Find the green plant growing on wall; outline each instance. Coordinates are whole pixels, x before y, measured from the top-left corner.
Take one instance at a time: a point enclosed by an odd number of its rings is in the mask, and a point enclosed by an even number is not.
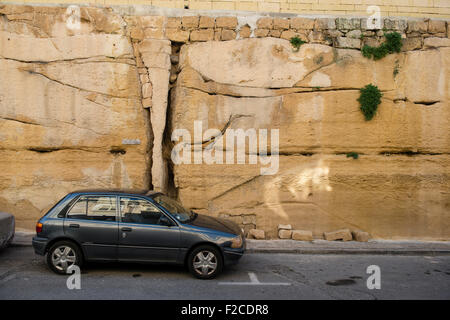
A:
[[[347,158],[352,157],[354,159],[358,159],[359,155],[358,153],[354,152],[350,152],[346,154],[346,156]]]
[[[401,35],[395,31],[391,33],[387,33],[384,35],[387,40],[377,47],[373,47],[368,45],[364,45],[362,49],[362,55],[370,59],[371,58],[375,60],[381,59],[387,55],[396,52],[400,52],[402,46]]]
[[[294,51],[298,51],[301,45],[305,43],[306,43],[306,42],[302,40],[297,36],[290,38],[290,42],[294,49]]]
[[[366,122],[367,121],[372,119],[376,113],[378,106],[381,102],[381,98],[383,94],[380,91],[377,86],[371,85],[373,84],[369,84],[360,89],[360,97],[357,99],[360,104],[360,108],[365,117]]]

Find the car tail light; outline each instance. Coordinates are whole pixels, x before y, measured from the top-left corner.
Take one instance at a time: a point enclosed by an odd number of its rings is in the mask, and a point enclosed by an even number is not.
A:
[[[42,223],[38,222],[37,221],[36,228],[36,233],[40,233],[42,231],[43,225]]]

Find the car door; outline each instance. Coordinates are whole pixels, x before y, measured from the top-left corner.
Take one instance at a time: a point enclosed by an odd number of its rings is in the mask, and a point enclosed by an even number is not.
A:
[[[180,238],[180,228],[170,219],[154,204],[148,200],[140,197],[126,196],[119,197],[120,206],[119,239],[118,254],[119,260],[124,261],[172,262],[176,262],[179,254]]]
[[[64,234],[81,244],[84,254],[88,260],[117,260],[117,248],[119,233],[117,206],[117,196],[111,195],[84,195],[79,197],[67,212],[64,222]]]

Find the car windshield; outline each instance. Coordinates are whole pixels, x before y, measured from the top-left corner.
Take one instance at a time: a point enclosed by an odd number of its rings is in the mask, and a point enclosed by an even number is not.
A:
[[[182,222],[186,222],[193,219],[194,217],[194,213],[189,210],[185,209],[179,202],[161,194],[159,194],[154,197],[153,198],[155,202],[156,202],[163,207],[175,217],[178,221]]]

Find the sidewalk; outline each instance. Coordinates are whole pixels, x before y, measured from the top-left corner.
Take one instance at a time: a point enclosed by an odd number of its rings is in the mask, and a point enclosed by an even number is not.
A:
[[[369,242],[362,242],[350,241],[346,242],[338,241],[314,240],[312,242],[289,240],[255,240],[247,239],[247,252],[254,253],[288,253],[311,254],[375,254],[398,255],[450,255],[450,241],[412,241],[404,240],[400,241],[388,240],[369,240]]]
[[[258,240],[246,239],[247,253],[285,253],[308,254],[375,254],[398,255],[450,255],[450,241],[414,241],[372,240],[365,242],[347,241],[349,242],[319,240],[315,240],[311,242],[290,240]],[[11,246],[31,246],[31,240],[35,233],[31,231],[17,230]]]

